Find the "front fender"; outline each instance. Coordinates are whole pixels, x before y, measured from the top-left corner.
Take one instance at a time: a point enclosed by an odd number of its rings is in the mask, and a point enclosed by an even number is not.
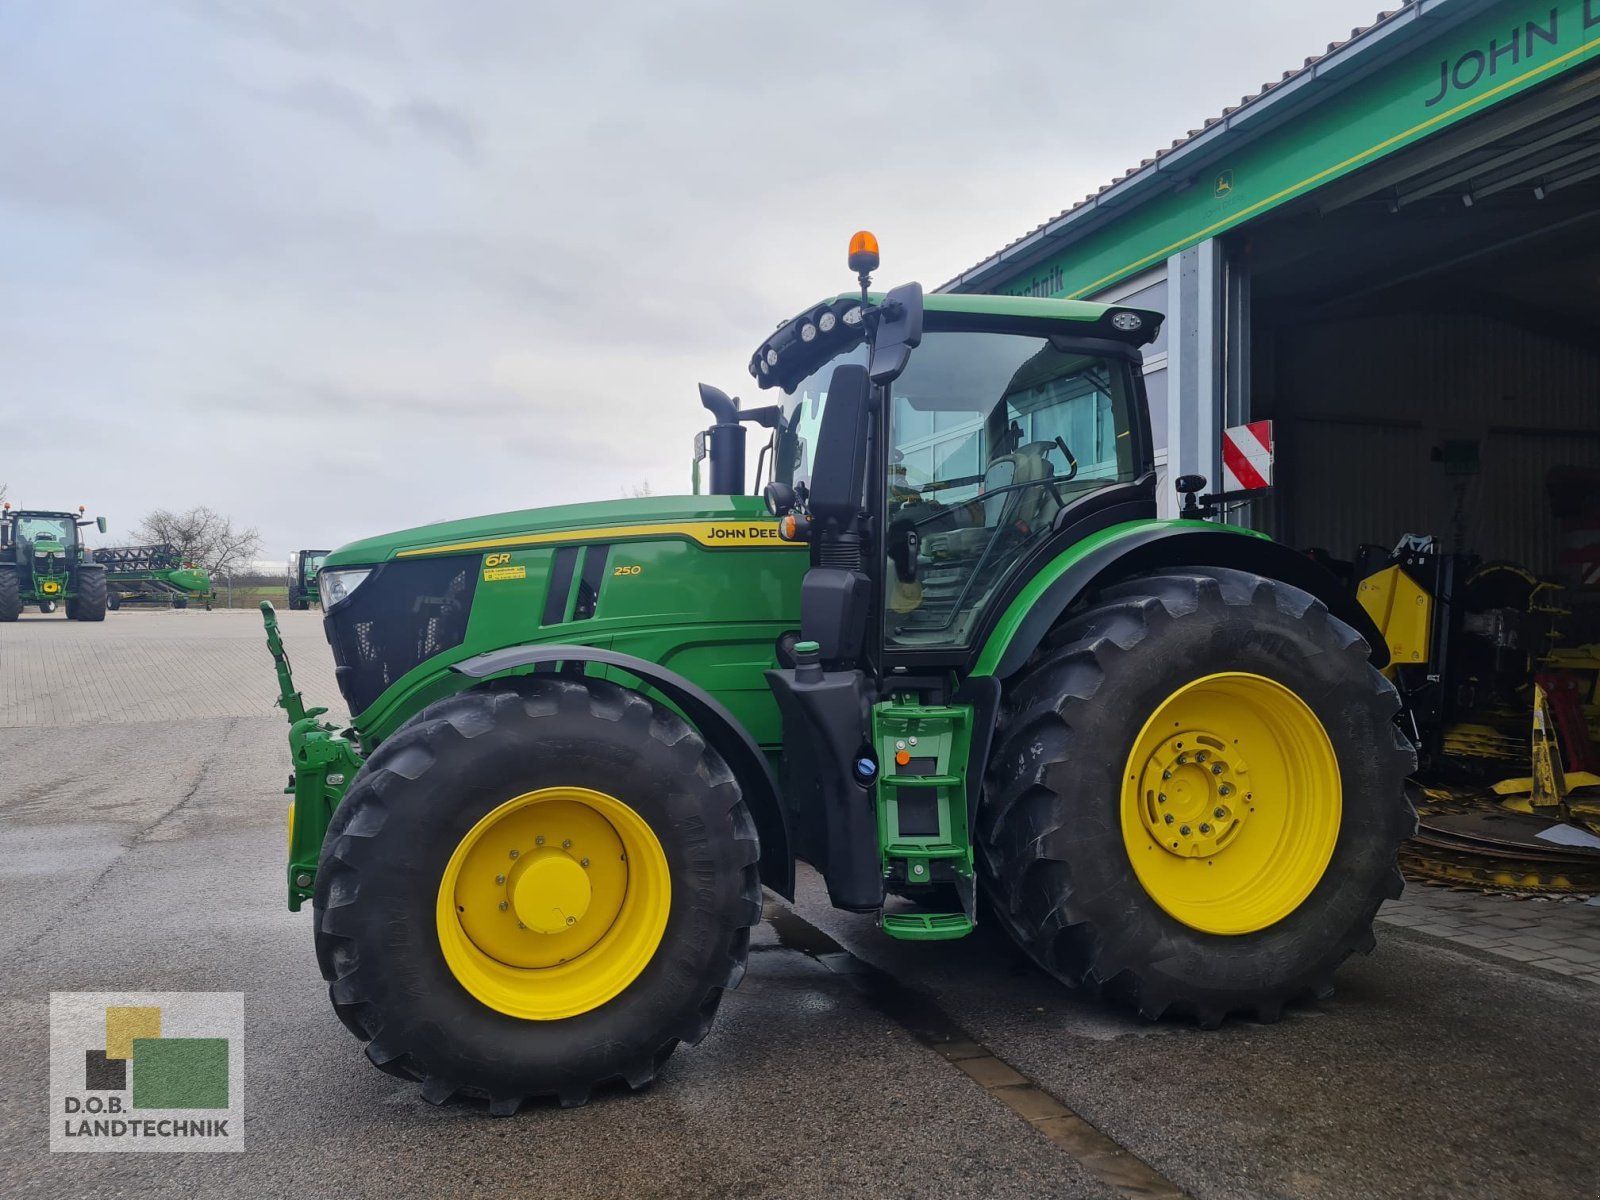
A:
[[[1389,662],[1387,643],[1368,614],[1332,573],[1314,561],[1252,530],[1181,519],[1166,521],[1133,521],[1110,527],[1070,547],[1034,576],[1007,608],[982,649],[972,673],[1007,678],[1021,668],[1063,614],[1085,594],[1127,576],[1167,568],[1211,566],[1248,571],[1295,586],[1319,599],[1332,614],[1357,630],[1368,643],[1374,665],[1381,668]]]
[[[614,651],[589,646],[548,644],[506,647],[452,664],[450,670],[478,680],[539,664],[588,663],[616,668],[635,676],[675,704],[730,767],[750,807],[760,841],[760,873],[763,884],[791,901],[794,894],[794,862],[786,819],[767,759],[751,736],[713,696],[683,676],[648,661]]]

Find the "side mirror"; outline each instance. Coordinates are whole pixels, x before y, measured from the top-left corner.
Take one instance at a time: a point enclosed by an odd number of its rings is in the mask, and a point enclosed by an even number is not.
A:
[[[879,320],[873,343],[870,368],[871,382],[884,386],[897,378],[908,363],[910,352],[920,344],[923,327],[923,301],[921,284],[913,282],[891,289],[879,310]]]
[[[845,363],[834,370],[828,387],[827,400],[817,434],[811,481],[809,485],[808,506],[813,517],[821,521],[834,520],[842,523],[852,520],[862,507],[867,465],[868,417],[873,384],[865,367]]]
[[[108,527],[106,518],[101,516],[96,518],[96,523],[98,531],[103,534],[107,532]]]

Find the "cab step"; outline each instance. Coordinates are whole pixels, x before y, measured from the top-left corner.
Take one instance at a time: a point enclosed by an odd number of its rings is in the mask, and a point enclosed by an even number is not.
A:
[[[916,941],[928,941],[951,940],[963,937],[972,932],[975,927],[973,921],[962,913],[895,913],[882,915],[881,927],[889,935],[899,940]]]

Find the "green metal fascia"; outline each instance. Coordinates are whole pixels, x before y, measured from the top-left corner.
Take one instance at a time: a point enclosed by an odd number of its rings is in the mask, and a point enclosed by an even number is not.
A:
[[[1126,214],[1074,238],[1069,217],[1058,228],[1062,249],[1046,258],[1028,259],[1021,247],[1013,251],[1024,264],[1004,275],[983,278],[981,286],[993,291],[1025,292],[1054,272],[1052,294],[1070,298],[1090,296],[1187,248],[1261,216],[1313,190],[1600,57],[1600,0],[1518,0],[1499,4],[1416,45],[1387,66],[1258,138],[1241,128],[1236,151],[1226,152],[1228,131],[1207,147],[1204,174],[1184,191],[1164,191],[1140,203],[1130,198]]]
[[[977,676],[993,675],[1012,640],[1034,607],[1055,582],[1089,555],[1116,542],[1152,530],[1194,528],[1194,522],[1183,519],[1137,520],[1114,525],[1074,543],[1034,574],[1008,606],[985,643],[971,673]],[[1229,526],[1230,530],[1241,535],[1270,540],[1266,535],[1257,531]]]

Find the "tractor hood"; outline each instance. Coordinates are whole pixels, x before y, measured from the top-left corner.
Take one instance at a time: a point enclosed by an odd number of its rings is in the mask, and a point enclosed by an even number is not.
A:
[[[405,552],[493,549],[482,544],[503,539],[510,543],[558,538],[562,534],[604,530],[616,536],[620,530],[634,527],[724,520],[747,521],[772,521],[761,498],[756,496],[707,495],[703,496],[645,497],[522,510],[420,526],[356,541],[331,552],[322,570],[383,563]]]

